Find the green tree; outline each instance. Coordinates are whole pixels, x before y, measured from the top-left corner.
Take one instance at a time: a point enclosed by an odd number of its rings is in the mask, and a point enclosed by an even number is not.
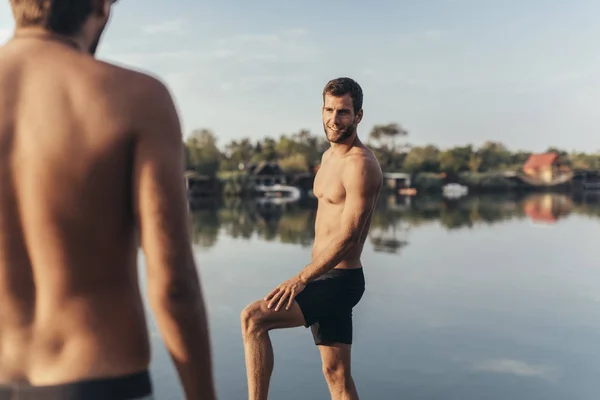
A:
[[[469,159],[469,170],[474,173],[479,172],[481,165],[482,161],[481,156],[475,153],[472,153]]]
[[[384,148],[391,152],[397,152],[403,149],[400,145],[399,141],[400,137],[404,137],[408,135],[408,131],[396,123],[391,123],[384,125],[375,125],[370,132],[369,139],[375,141],[379,148]]]
[[[498,142],[487,141],[478,149],[477,154],[481,158],[480,171],[488,171],[506,168],[511,162],[511,154],[503,144]]]
[[[219,169],[221,160],[221,153],[217,146],[215,136],[210,130],[202,129],[193,132],[186,142],[186,159],[188,166],[195,170],[197,173],[211,177],[215,177]]]
[[[531,152],[521,150],[514,152],[509,151],[505,145],[496,141],[488,141],[476,150],[472,145],[461,145],[441,150],[433,145],[410,147],[403,139],[408,133],[401,125],[394,123],[383,125],[375,125],[369,133],[368,144],[378,159],[384,171],[389,172],[402,170],[413,173],[426,172],[436,173],[443,172],[453,173],[503,171],[508,170],[519,171],[530,156]],[[282,134],[278,138],[268,137],[253,141],[248,138],[233,140],[225,145],[222,151],[218,148],[216,137],[209,129],[198,129],[185,141],[185,154],[186,166],[204,175],[214,176],[218,170],[227,171],[238,171],[240,166],[250,162],[277,161],[286,171],[293,172],[309,171],[315,164],[319,163],[322,155],[330,146],[324,135],[315,135],[305,129],[289,134]],[[556,152],[566,166],[574,168],[600,169],[600,152],[590,154],[566,151],[551,146],[546,152]]]
[[[368,143],[379,161],[384,171],[396,171],[401,169],[405,160],[406,153],[410,147],[405,144],[400,144],[400,138],[408,135],[408,132],[403,127],[396,123],[392,123],[384,125],[375,125],[369,133]]]
[[[414,147],[408,152],[404,161],[403,169],[409,172],[439,172],[439,149],[431,144],[424,147]]]
[[[227,170],[237,170],[240,164],[244,164],[251,161],[255,153],[255,147],[248,138],[244,138],[238,141],[233,140],[225,146],[225,153],[221,156],[225,159],[224,165]]]
[[[466,171],[470,169],[469,163],[474,153],[471,145],[461,147],[456,147],[439,152],[439,165],[441,171],[456,173]]]

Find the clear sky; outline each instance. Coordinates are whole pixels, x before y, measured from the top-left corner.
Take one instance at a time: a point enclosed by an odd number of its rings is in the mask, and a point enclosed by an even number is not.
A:
[[[322,87],[330,78],[350,75],[363,86],[365,115],[358,134],[366,136],[373,125],[398,122],[409,131],[408,141],[416,145],[432,143],[443,148],[470,143],[478,145],[487,140],[501,141],[511,149],[542,151],[551,145],[588,152],[600,151],[600,22],[600,0],[380,0],[362,1],[270,0],[254,1],[230,0],[208,1],[121,0],[115,5],[113,17],[98,53],[99,58],[154,73],[169,85],[177,103],[186,135],[196,128],[209,128],[217,134],[220,144],[246,136],[255,139],[308,129],[317,134],[323,134],[320,112]],[[7,0],[0,0],[0,44],[9,37],[14,25]]]

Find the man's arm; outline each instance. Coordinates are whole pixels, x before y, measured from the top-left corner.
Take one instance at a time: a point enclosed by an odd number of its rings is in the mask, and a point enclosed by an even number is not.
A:
[[[381,187],[381,178],[380,169],[376,161],[362,156],[354,156],[347,161],[342,178],[342,183],[346,192],[346,196],[341,218],[339,231],[324,250],[307,266],[299,273],[298,277],[301,283],[305,284],[326,273],[337,265],[359,244],[363,231],[378,198]]]
[[[136,114],[138,128],[134,148],[133,197],[140,238],[146,261],[149,300],[164,341],[178,372],[187,399],[215,400],[211,352],[206,311],[200,282],[193,256],[189,234],[189,220],[186,191],[184,181],[184,150],[179,119],[169,92],[161,83],[145,76],[141,82],[135,82],[139,85]]]

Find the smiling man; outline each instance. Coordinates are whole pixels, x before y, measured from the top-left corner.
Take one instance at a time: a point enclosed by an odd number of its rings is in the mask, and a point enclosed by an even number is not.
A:
[[[365,289],[365,280],[361,260],[362,249],[369,230],[372,214],[382,188],[382,173],[376,157],[357,137],[357,128],[363,116],[362,104],[363,96],[361,87],[351,78],[339,78],[328,82],[324,89],[322,114],[325,133],[331,147],[323,154],[321,166],[315,178],[313,191],[319,201],[315,225],[315,237],[311,262],[299,274],[278,286],[263,299],[252,303],[243,310],[241,317],[250,400],[263,400],[267,398],[274,361],[273,351],[268,331],[276,329],[304,326],[311,327],[315,343],[321,352],[323,371],[333,400],[358,400],[357,390],[351,375],[352,309],[360,300]]]
[[[12,38],[0,50],[0,400],[146,399],[153,394],[149,375],[150,347],[145,311],[138,284],[137,260],[139,240],[145,253],[149,299],[165,344],[177,368],[187,399],[215,399],[205,306],[188,234],[189,222],[184,181],[183,145],[178,116],[166,86],[150,76],[97,61],[94,55],[112,11],[114,0],[10,0],[17,27]]]

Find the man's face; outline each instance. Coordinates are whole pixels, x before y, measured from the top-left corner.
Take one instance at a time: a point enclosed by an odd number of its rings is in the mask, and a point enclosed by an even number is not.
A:
[[[362,117],[362,109],[356,115],[354,112],[353,101],[349,93],[339,97],[326,94],[322,111],[323,125],[326,136],[329,142],[336,143],[341,143],[353,135]]]

